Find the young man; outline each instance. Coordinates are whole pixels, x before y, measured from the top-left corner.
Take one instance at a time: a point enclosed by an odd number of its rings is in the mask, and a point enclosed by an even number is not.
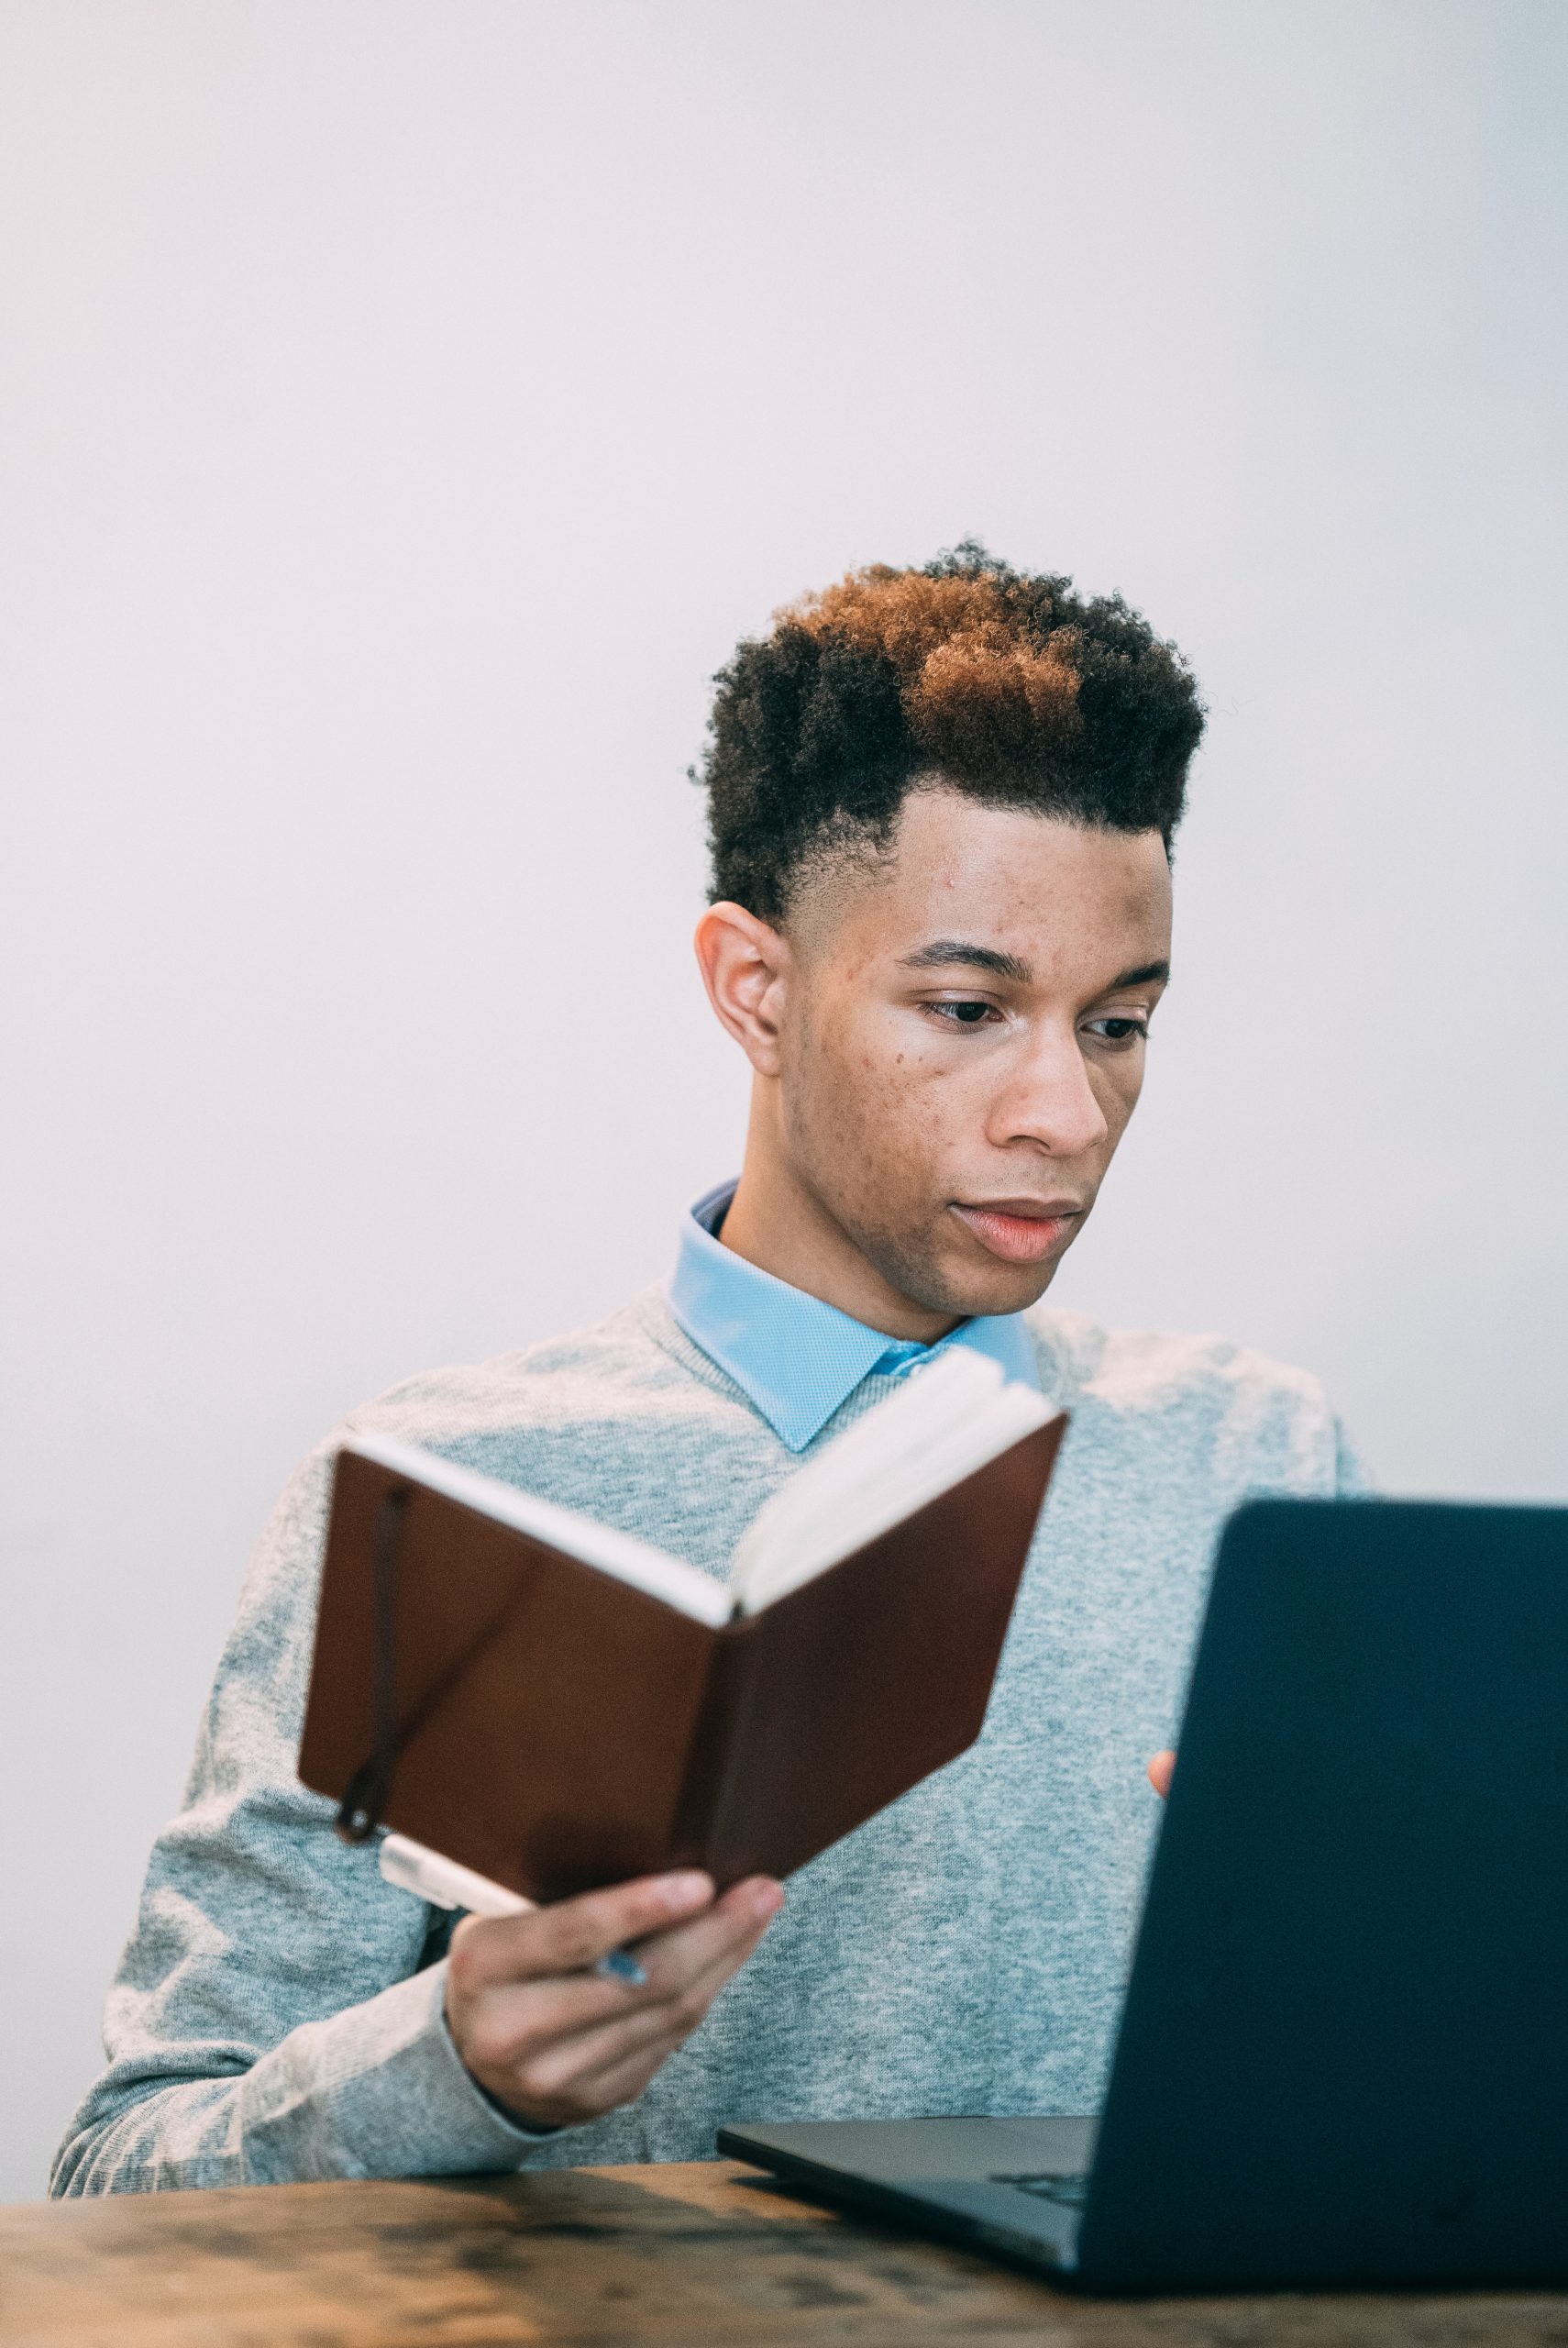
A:
[[[721,675],[707,769],[716,885],[696,944],[711,1002],[755,1071],[743,1174],[687,1217],[672,1277],[599,1327],[492,1363],[416,1379],[353,1417],[601,1517],[721,1573],[740,1530],[787,1475],[947,1344],[979,1346],[1074,1414],[978,1744],[780,1887],[684,1875],[621,1887],[508,1921],[448,1922],[380,1880],[373,1850],[348,1848],[294,1776],[334,1437],[289,1484],[253,1564],[201,1737],[184,1809],[155,1846],[138,1921],[107,2006],[108,2067],[72,2123],[52,2187],[71,2192],[703,2156],[726,2119],[1090,2110],[1100,2094],[1154,1820],[1144,1763],[1171,1736],[1217,1528],[1247,1491],[1340,1492],[1355,1476],[1320,1386],[1216,1340],[1105,1334],[1080,1316],[1033,1309],[1086,1218],[1139,1094],[1150,1023],[1169,972],[1170,846],[1202,716],[1184,662],[1119,601],[1083,603],[1063,579],[1020,576],[970,546],[916,571],[867,570],[787,613]],[[648,1986],[597,1978],[596,1955],[635,1940]]]

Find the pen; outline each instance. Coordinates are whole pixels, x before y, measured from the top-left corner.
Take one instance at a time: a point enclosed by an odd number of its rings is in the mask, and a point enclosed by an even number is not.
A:
[[[379,1869],[385,1881],[442,1909],[461,1909],[480,1917],[492,1918],[532,1912],[536,1904],[477,1872],[450,1860],[403,1835],[390,1832],[381,1842]],[[637,1988],[646,1984],[646,1969],[629,1950],[616,1948],[601,1956],[591,1968],[594,1974]]]

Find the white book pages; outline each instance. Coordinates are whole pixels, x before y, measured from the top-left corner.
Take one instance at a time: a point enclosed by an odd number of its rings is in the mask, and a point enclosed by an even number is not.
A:
[[[739,1611],[754,1614],[855,1552],[985,1465],[1055,1413],[1036,1391],[1021,1384],[1004,1385],[999,1367],[964,1348],[958,1348],[919,1376],[907,1390],[853,1428],[761,1511],[737,1549],[730,1580]],[[867,1443],[854,1481],[845,1486],[834,1456],[875,1430],[877,1456]],[[946,1376],[949,1362],[977,1365],[985,1376]]]
[[[815,1571],[845,1556],[979,1468],[1052,1415],[1033,1390],[1014,1385],[1005,1389],[978,1417],[953,1429],[906,1466],[903,1476],[845,1511],[837,1523],[827,1528],[827,1545],[815,1546]],[[782,1594],[779,1583],[770,1578],[768,1587],[772,1596]]]
[[[898,1392],[849,1427],[767,1501],[737,1545],[731,1569],[732,1589],[750,1576],[754,1549],[799,1544],[809,1551],[821,1545],[821,1529],[841,1507],[854,1505],[862,1493],[879,1490],[889,1476],[902,1478],[909,1459],[1003,1389],[1001,1366],[968,1348],[954,1347],[917,1373]]]
[[[734,1606],[728,1587],[648,1543],[396,1438],[367,1434],[355,1436],[342,1447],[423,1484],[646,1591],[700,1622],[718,1627],[731,1618]]]

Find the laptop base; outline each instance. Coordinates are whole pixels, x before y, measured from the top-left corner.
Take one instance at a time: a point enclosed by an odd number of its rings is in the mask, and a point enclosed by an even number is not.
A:
[[[1074,2276],[1083,2191],[1092,2154],[1096,2122],[1081,2117],[1005,2118],[964,2116],[866,2121],[810,2121],[724,2127],[717,2135],[719,2153],[756,2165],[815,2197],[864,2210],[1069,2281]]]

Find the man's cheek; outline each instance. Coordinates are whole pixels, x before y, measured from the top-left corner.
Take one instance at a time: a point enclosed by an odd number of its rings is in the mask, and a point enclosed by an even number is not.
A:
[[[953,1186],[952,1168],[962,1154],[963,1117],[948,1086],[912,1082],[903,1089],[889,1091],[882,1099],[883,1132],[889,1137],[882,1153],[897,1159],[890,1170],[899,1193],[914,1216],[924,1209],[944,1205]]]
[[[932,1116],[919,1085],[899,1080],[895,1075],[864,1088],[844,1104],[845,1115],[834,1137],[854,1169],[850,1176],[864,1202],[885,1211],[892,1205],[907,1205],[922,1195],[933,1150]]]

